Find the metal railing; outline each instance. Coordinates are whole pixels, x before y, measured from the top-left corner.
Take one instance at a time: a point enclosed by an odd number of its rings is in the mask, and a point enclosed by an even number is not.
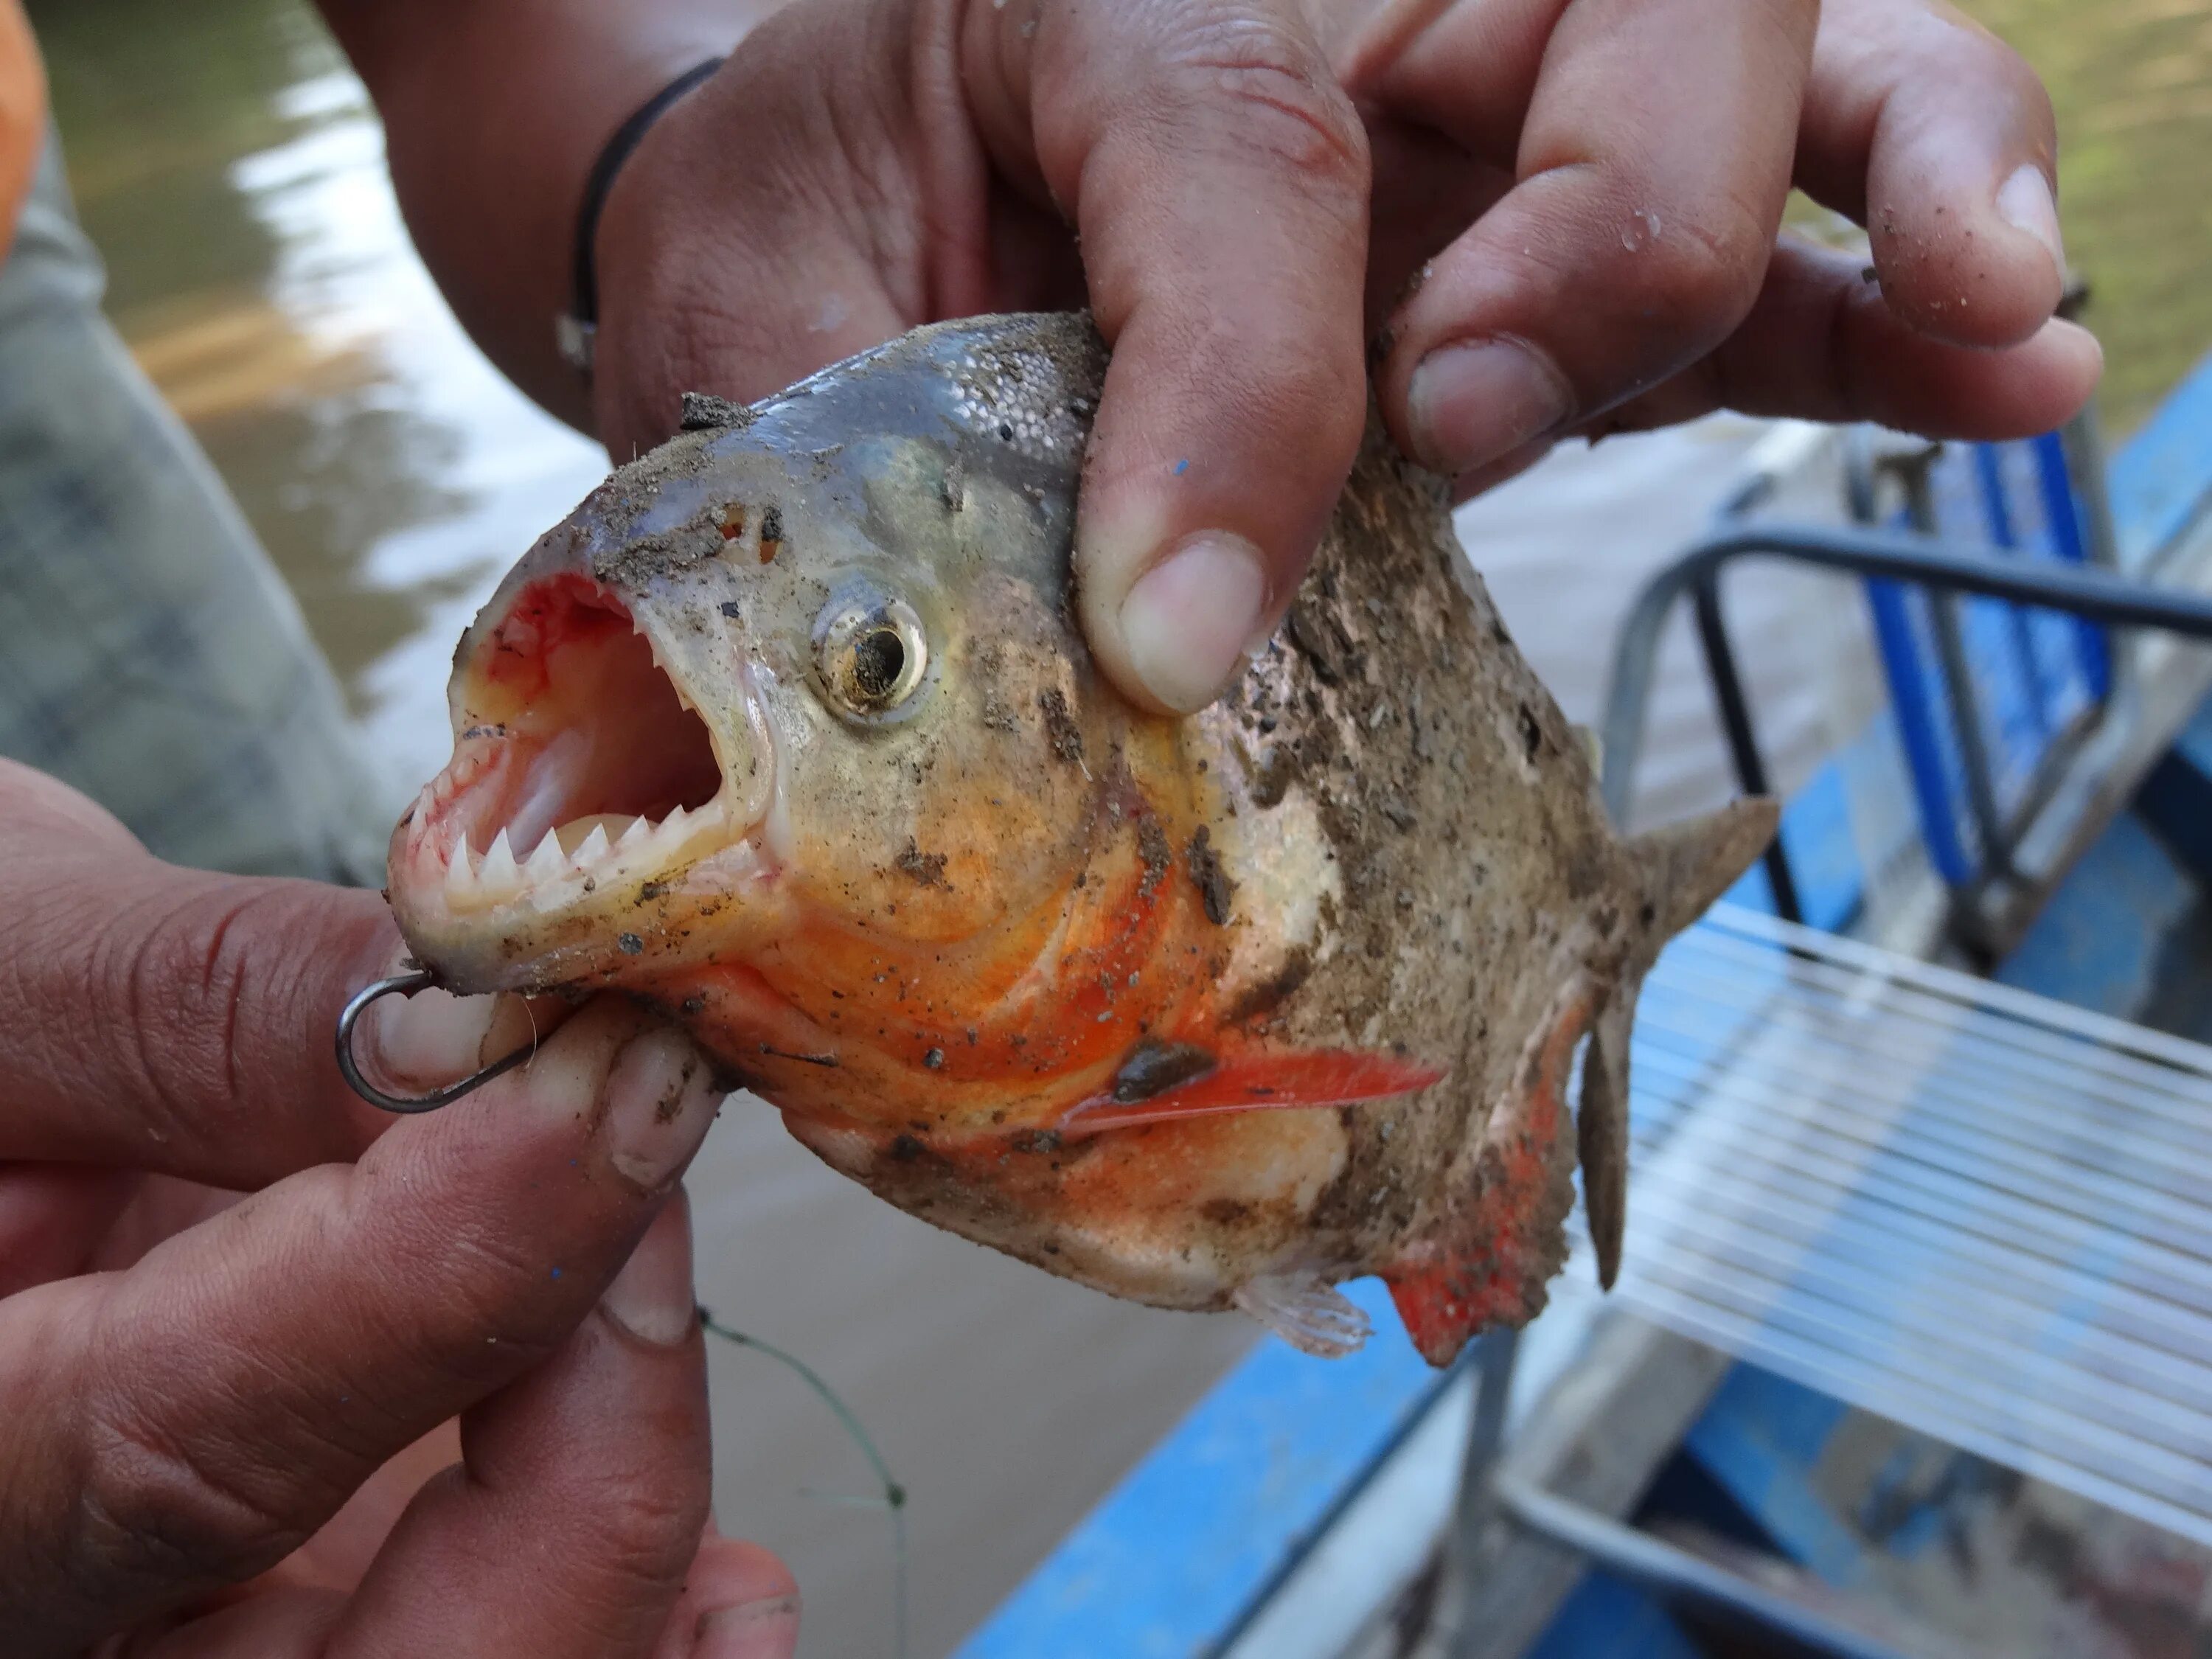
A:
[[[1975,675],[1954,628],[1941,619],[1960,596],[1979,596],[2057,612],[2110,629],[2158,631],[2212,645],[2212,594],[2131,580],[2112,568],[2110,520],[2102,500],[2101,465],[2081,465],[2096,453],[2094,431],[2066,434],[2067,454],[2082,477],[2083,518],[2091,542],[2078,562],[2009,559],[1960,547],[1921,531],[1746,523],[1743,512],[1766,493],[1756,484],[1739,496],[1729,516],[1646,584],[1621,628],[1601,726],[1601,792],[1616,822],[1626,822],[1663,628],[1677,605],[1687,604],[1736,785],[1747,793],[1772,793],[1772,784],[1722,605],[1723,576],[1746,561],[1766,561],[1897,584],[1935,599],[1936,641],[1950,697],[1944,701],[1984,857],[1972,880],[2004,879],[2023,825],[1999,810],[1972,690]],[[1518,1333],[1500,1330],[1482,1338],[1475,1383],[1479,1395],[1457,1506],[1443,1555],[1447,1578],[1478,1560],[1480,1535],[1501,1522],[1556,1543],[1673,1601],[1696,1605],[1762,1628],[1803,1650],[1845,1659],[1900,1659],[1903,1650],[1772,1586],[1757,1582],[1557,1495],[1497,1477],[1507,1395],[1515,1367]],[[1779,836],[1764,857],[1775,911],[1790,922],[1803,919],[1800,892],[1788,845]],[[2115,656],[2112,676],[2093,706],[2097,719],[2127,713],[2125,658]],[[2054,743],[2044,769],[2067,765],[2079,747]],[[2032,814],[2049,790],[2036,785],[2026,791],[2021,811]],[[1908,484],[1908,514],[1925,525],[1929,515],[1914,508]]]
[[[1603,796],[1617,820],[1626,820],[1663,623],[1678,604],[1689,602],[1735,781],[1746,793],[1771,793],[1771,785],[1722,609],[1720,580],[1727,569],[1745,560],[1761,559],[1893,581],[1946,595],[1975,594],[2059,611],[2117,628],[2162,631],[2212,643],[2212,595],[2147,584],[2092,565],[2030,564],[1960,550],[1921,534],[1863,528],[1725,525],[1693,546],[1647,584],[1621,629],[1601,730]],[[1802,912],[1786,845],[1779,837],[1765,857],[1776,908],[1786,920],[1802,920]]]

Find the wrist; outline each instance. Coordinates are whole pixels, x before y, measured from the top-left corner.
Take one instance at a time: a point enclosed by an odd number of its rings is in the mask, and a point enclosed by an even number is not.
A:
[[[572,237],[570,306],[555,319],[555,347],[564,362],[588,384],[592,370],[599,311],[596,240],[605,204],[615,184],[631,155],[660,118],[716,72],[728,58],[718,53],[681,72],[641,104],[613,132],[599,152],[582,185]]]
[[[555,349],[555,323],[573,304],[574,228],[587,175],[606,140],[639,105],[684,70],[729,47],[774,6],[769,0],[637,0],[613,8],[595,0],[490,0],[463,8],[423,0],[321,0],[324,13],[374,96],[385,123],[392,178],[416,246],[464,326],[498,367],[538,402],[572,423],[589,430],[589,391]]]

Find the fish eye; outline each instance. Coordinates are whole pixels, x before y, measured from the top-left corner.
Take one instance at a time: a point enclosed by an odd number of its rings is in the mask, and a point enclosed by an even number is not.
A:
[[[820,685],[837,710],[850,718],[864,720],[889,714],[908,702],[920,689],[928,665],[928,645],[918,615],[902,601],[877,593],[836,598],[823,611],[815,629],[817,672]]]

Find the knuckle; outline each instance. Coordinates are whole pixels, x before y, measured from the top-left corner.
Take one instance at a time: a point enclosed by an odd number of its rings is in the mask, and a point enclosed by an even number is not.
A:
[[[708,1502],[702,1481],[625,1478],[605,1482],[590,1505],[596,1534],[592,1555],[599,1568],[623,1586],[659,1587],[684,1574],[708,1517]]]
[[[489,1384],[551,1352],[583,1317],[574,1280],[548,1267],[544,1246],[507,1235],[500,1224],[514,1220],[511,1212],[496,1206],[489,1215],[458,1223],[448,1206],[412,1204],[404,1192],[386,1194],[357,1174],[356,1201],[366,1213],[380,1214],[389,1235],[375,1243],[374,1253],[379,1259],[425,1263],[425,1270],[403,1298],[382,1298],[369,1316],[381,1324],[387,1363],[401,1375],[447,1376],[465,1392]]]
[[[237,969],[237,963],[210,963],[192,942],[196,906],[177,904],[150,918],[143,910],[113,917],[88,943],[91,981],[107,1004],[102,1024],[120,1033],[121,1051],[151,1127],[170,1136],[185,1133],[193,1116],[190,1103],[198,1100],[217,1110],[235,1098],[232,1067],[212,1038],[229,1027],[228,1017],[213,1027],[202,1017],[210,976]]]
[[[1242,425],[1272,447],[1287,441],[1328,467],[1348,465],[1360,441],[1366,418],[1366,380],[1356,337],[1342,352],[1323,349],[1305,334],[1258,336],[1239,331],[1209,339],[1192,354],[1194,383],[1214,386],[1240,417]]]
[[[177,896],[150,918],[143,908],[116,917],[89,942],[94,985],[104,988],[109,1029],[122,1031],[123,1054],[155,1128],[184,1136],[253,1110],[239,1043],[255,1004],[262,999],[264,973],[246,941],[257,931],[248,918],[269,896],[253,884],[221,883]]]
[[[263,1570],[302,1543],[313,1530],[313,1521],[291,1513],[253,1491],[250,1477],[218,1468],[216,1459],[171,1438],[130,1411],[108,1405],[88,1414],[87,1468],[77,1493],[78,1528],[87,1547],[76,1555],[111,1575],[137,1582],[239,1580]]]
[[[1239,147],[1285,166],[1310,185],[1347,191],[1364,198],[1370,179],[1371,161],[1365,126],[1316,47],[1279,19],[1254,13],[1209,14],[1194,8],[1169,56],[1164,85],[1177,93],[1196,92],[1219,111]]]
[[[1759,218],[1736,203],[1723,201],[1685,219],[1679,231],[1669,226],[1644,242],[1624,261],[1629,292],[1655,331],[1686,343],[1709,348],[1727,336],[1751,310],[1764,279],[1771,245]]]

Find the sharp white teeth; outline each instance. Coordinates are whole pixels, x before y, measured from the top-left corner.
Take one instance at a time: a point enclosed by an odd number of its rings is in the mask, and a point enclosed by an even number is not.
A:
[[[633,849],[645,841],[650,834],[652,827],[643,817],[632,818],[615,844],[618,849]]]
[[[513,854],[507,830],[502,828],[484,856],[478,874],[480,883],[488,892],[497,894],[510,891],[520,884],[520,874]]]
[[[476,886],[472,858],[465,834],[456,842],[449,860],[445,886],[449,899],[472,893]]]
[[[672,810],[659,827],[656,834],[663,838],[674,839],[679,837],[686,831],[689,823],[689,814],[684,807],[679,805]]]
[[[567,861],[562,853],[556,836],[549,830],[524,866],[524,874],[533,882],[558,877],[567,870]]]
[[[580,867],[589,866],[608,852],[611,845],[605,824],[601,823],[595,826],[571,857],[571,862]]]

